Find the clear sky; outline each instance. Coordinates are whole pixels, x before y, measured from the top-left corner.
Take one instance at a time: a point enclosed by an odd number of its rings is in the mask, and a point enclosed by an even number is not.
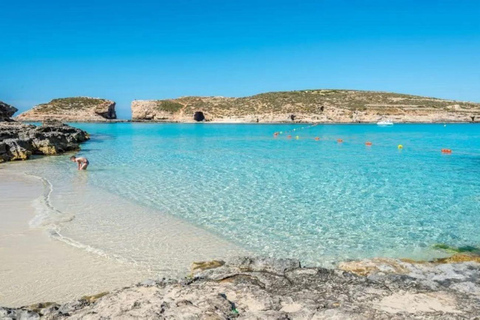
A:
[[[91,0],[74,1],[56,0],[18,0],[12,1],[0,0],[0,99],[23,110],[58,97],[79,96],[103,97],[116,101],[120,117],[130,117],[130,102],[135,99],[160,99],[191,95],[245,96],[268,91],[327,88],[390,91],[480,102],[480,0],[259,0],[228,1],[188,0],[151,1]]]

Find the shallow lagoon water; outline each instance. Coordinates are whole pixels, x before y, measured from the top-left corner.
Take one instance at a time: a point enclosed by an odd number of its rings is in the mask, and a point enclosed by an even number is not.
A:
[[[480,244],[480,125],[467,124],[397,125],[386,127],[371,125],[322,125],[306,128],[302,125],[154,124],[120,123],[115,124],[73,124],[92,134],[92,139],[83,145],[80,155],[88,157],[91,164],[87,172],[77,172],[74,164],[68,161],[69,155],[42,158],[12,166],[46,179],[53,186],[50,203],[63,217],[56,217],[58,224],[46,223],[49,228],[80,248],[140,264],[159,273],[169,266],[158,262],[158,251],[168,252],[162,241],[166,236],[180,239],[191,235],[162,229],[162,218],[173,216],[217,235],[222,239],[248,251],[269,256],[298,258],[307,264],[328,265],[342,260],[379,256],[421,258],[430,258],[444,254],[432,248],[437,242],[456,246]],[[292,130],[292,140],[283,134],[274,139],[273,132]],[[441,154],[441,148],[453,149],[452,155]],[[168,263],[174,268],[176,252],[170,252],[174,257]],[[185,253],[197,250],[185,247]],[[365,146],[366,141],[372,142],[372,146]]]

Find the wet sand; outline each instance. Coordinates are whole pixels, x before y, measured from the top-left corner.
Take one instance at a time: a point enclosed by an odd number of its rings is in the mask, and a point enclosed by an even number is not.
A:
[[[52,240],[42,229],[31,229],[28,223],[35,215],[31,202],[42,194],[44,188],[40,180],[19,175],[0,171],[0,306],[19,306],[39,302],[52,301],[63,302],[86,295],[90,295],[135,283],[154,275],[145,270],[139,270],[130,265],[117,262],[71,247],[59,241]]]
[[[48,229],[28,222],[38,219],[38,200],[44,198],[47,186],[40,179],[30,176],[24,175],[22,170],[12,171],[14,166],[0,169],[0,306],[16,307],[41,302],[53,301],[59,303],[77,299],[84,295],[91,295],[131,285],[149,279],[156,279],[164,277],[182,277],[187,275],[191,262],[225,258],[248,253],[241,248],[202,229],[169,215],[151,214],[150,210],[136,206],[113,195],[109,195],[109,202],[94,200],[94,191],[88,190],[85,185],[78,184],[75,193],[76,205],[84,212],[64,225],[61,232],[66,232],[67,238],[56,233],[52,236],[48,233]],[[122,244],[128,243],[136,250],[125,252],[127,258],[129,254],[142,254],[147,250],[153,258],[143,261],[133,261],[118,258],[75,241],[77,237],[87,239],[88,236],[96,236],[97,245]],[[72,240],[72,227],[83,224],[92,227],[92,234],[75,233]],[[127,227],[120,229],[117,221],[125,221]],[[135,212],[135,220],[131,221],[128,212]]]

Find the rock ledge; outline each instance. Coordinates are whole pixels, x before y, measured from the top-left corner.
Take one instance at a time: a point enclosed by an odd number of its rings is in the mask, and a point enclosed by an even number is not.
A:
[[[80,143],[89,139],[88,135],[85,131],[69,126],[57,121],[46,121],[40,126],[29,125],[20,123],[15,121],[10,118],[16,111],[17,109],[0,102],[0,162],[29,159],[33,155],[52,155],[59,154],[64,152],[78,149]]]
[[[383,259],[381,265],[387,260],[402,264],[402,272],[373,272],[364,277],[340,269],[302,268],[298,261],[263,258],[237,257],[227,262],[219,261],[194,263],[191,277],[181,280],[149,280],[134,286],[107,293],[103,293],[61,305],[54,303],[45,303],[19,308],[0,308],[0,318],[5,319],[152,319],[354,319],[475,319],[480,313],[480,264],[475,262],[419,264],[391,259]]]

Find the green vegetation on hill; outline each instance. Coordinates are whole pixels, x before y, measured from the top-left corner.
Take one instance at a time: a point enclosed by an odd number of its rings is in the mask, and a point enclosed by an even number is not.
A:
[[[184,97],[172,100],[157,100],[156,103],[159,109],[174,113],[183,108],[185,113],[191,113],[198,110],[206,111],[213,115],[220,114],[224,116],[253,114],[257,113],[321,113],[324,108],[334,107],[351,111],[377,111],[381,113],[396,113],[406,109],[419,111],[438,110],[451,110],[454,104],[464,111],[480,109],[480,103],[460,102],[449,100],[395,93],[349,90],[298,90],[300,91],[276,92],[264,93],[248,97],[236,98],[212,97]]]
[[[84,97],[71,97],[69,98],[60,98],[54,99],[47,103],[41,104],[37,106],[38,109],[47,112],[52,112],[62,110],[72,110],[86,108],[96,107],[108,102],[108,100],[104,99]]]
[[[163,100],[159,101],[156,101],[156,108],[161,111],[165,111],[174,113],[175,112],[179,111],[184,106],[181,104],[173,101],[167,100]]]

